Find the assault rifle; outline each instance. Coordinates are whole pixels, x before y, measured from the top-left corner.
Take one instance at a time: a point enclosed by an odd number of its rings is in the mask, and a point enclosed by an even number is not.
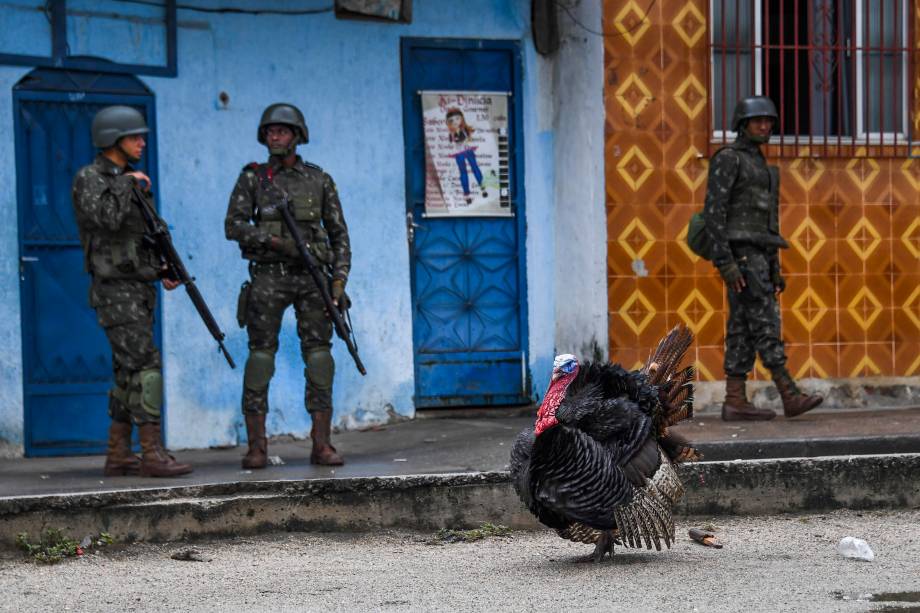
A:
[[[133,192],[144,220],[147,231],[147,237],[154,242],[154,246],[166,267],[165,276],[184,285],[189,297],[212,336],[217,342],[220,351],[224,356],[231,368],[235,368],[235,363],[223,343],[225,336],[213,316],[195,284],[195,278],[190,276],[174,246],[167,226],[163,219],[158,215],[153,206],[149,196],[144,193],[135,184]]]
[[[335,304],[331,296],[329,287],[330,277],[323,269],[322,265],[310,251],[291,212],[289,197],[285,190],[274,184],[269,177],[262,176],[263,188],[272,187],[281,194],[281,202],[276,205],[304,263],[307,270],[318,288],[328,315],[332,321],[336,334],[345,344],[356,365],[357,370],[363,375],[367,374],[366,370],[359,355],[355,336],[351,324],[351,320],[347,306],[339,306]],[[346,297],[340,304],[346,305],[348,301]]]

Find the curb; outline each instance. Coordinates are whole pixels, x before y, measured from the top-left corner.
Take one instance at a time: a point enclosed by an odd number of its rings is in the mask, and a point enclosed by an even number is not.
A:
[[[222,483],[168,488],[0,498],[0,543],[12,544],[18,532],[37,533],[50,526],[75,536],[108,532],[119,542],[160,541],[255,534],[274,531],[363,531],[394,528],[421,530],[474,527],[488,521],[523,530],[539,526],[515,496],[507,471],[396,477]],[[920,503],[920,454],[885,455],[702,462],[680,468],[687,491],[676,512],[685,515],[753,515],[808,511],[815,512],[841,508],[860,509],[917,507]]]
[[[704,442],[694,445],[707,461],[728,461],[743,458],[751,459],[776,458],[808,458],[826,456],[911,454],[920,453],[920,434],[897,434],[891,435],[815,438],[757,439],[747,440]]]

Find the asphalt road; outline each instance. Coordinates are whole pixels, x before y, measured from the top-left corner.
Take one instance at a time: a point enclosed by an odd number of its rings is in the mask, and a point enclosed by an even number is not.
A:
[[[619,550],[613,561],[596,564],[583,561],[592,548],[563,541],[549,531],[512,533],[509,538],[494,538],[468,543],[441,544],[434,535],[404,532],[361,534],[280,534],[265,537],[186,543],[118,545],[97,554],[47,567],[24,561],[18,552],[0,551],[0,611],[304,611],[447,611],[607,610],[640,611],[897,611],[920,610],[920,509],[901,512],[836,512],[824,515],[699,519],[678,521],[679,540],[669,552]],[[866,539],[876,552],[873,563],[845,559],[836,553],[837,542],[848,534]],[[724,549],[707,549],[686,538],[687,528],[711,523]],[[171,556],[193,546],[206,561],[178,561]],[[870,594],[886,594],[879,600],[870,600]]]

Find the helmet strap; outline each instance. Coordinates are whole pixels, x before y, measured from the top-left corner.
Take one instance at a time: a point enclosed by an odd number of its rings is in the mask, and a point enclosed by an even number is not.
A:
[[[296,144],[292,143],[288,149],[273,149],[269,148],[270,160],[283,167],[292,167],[296,160]]]
[[[134,157],[127,152],[121,145],[121,137],[116,142],[114,147],[120,152],[127,162],[133,163],[137,163],[140,158]]]
[[[295,153],[296,149],[296,145],[292,143],[289,147],[285,148],[274,148],[268,147],[270,155],[279,157],[284,158],[289,156]]]
[[[741,124],[740,128],[748,140],[755,143],[760,144],[765,144],[769,142],[770,136],[769,134],[765,136],[754,135],[748,131],[749,119],[744,119]]]
[[[130,160],[122,148],[116,144],[100,150],[101,155],[106,158],[118,167],[123,168],[128,164]]]
[[[261,135],[265,145],[269,151],[270,155],[278,158],[283,159],[295,154],[297,146],[301,140],[299,130],[294,125],[287,125],[292,130],[294,137],[287,148],[272,148],[268,143],[268,139],[265,133],[265,127],[261,127]]]

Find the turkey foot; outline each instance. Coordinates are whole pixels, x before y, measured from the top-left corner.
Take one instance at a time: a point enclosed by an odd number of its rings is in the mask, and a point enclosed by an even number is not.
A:
[[[606,553],[610,553],[610,557],[612,560],[614,553],[614,545],[615,539],[610,531],[604,531],[601,534],[596,544],[596,547],[592,556],[593,562],[598,563],[602,561]]]

